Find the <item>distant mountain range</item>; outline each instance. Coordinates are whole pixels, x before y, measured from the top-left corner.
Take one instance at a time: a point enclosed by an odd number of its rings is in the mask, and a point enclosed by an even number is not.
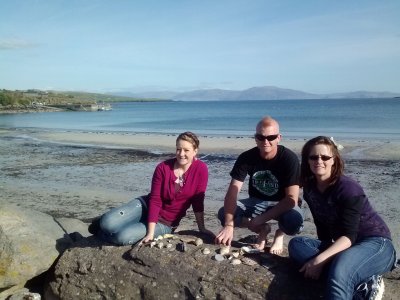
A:
[[[142,98],[153,98],[170,100],[191,101],[232,100],[273,100],[296,99],[328,99],[357,98],[390,98],[399,97],[400,93],[384,92],[358,91],[344,93],[322,94],[315,94],[291,89],[287,89],[271,86],[265,86],[261,87],[253,87],[248,89],[242,90],[205,89],[185,92],[160,91],[140,93],[128,92],[113,92],[108,94],[119,96]]]

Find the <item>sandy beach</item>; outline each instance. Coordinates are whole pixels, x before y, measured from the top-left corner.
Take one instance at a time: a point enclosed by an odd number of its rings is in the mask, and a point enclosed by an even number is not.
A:
[[[0,130],[0,201],[16,204],[44,212],[56,217],[71,217],[87,221],[135,197],[148,193],[153,172],[156,164],[165,159],[174,156],[176,135],[168,135],[136,133],[118,134],[87,132],[60,132],[27,130]],[[357,139],[336,141],[345,146],[342,151],[345,162],[345,173],[360,182],[374,207],[384,218],[391,230],[396,250],[400,252],[400,204],[399,200],[400,186],[400,142],[388,140],[369,140]],[[217,234],[221,227],[216,216],[218,210],[223,204],[223,200],[230,178],[229,173],[239,153],[254,146],[255,142],[251,137],[233,136],[200,136],[200,148],[199,157],[209,165],[209,182],[206,197],[206,207],[205,218],[207,228]],[[295,139],[287,140],[283,138],[281,144],[290,148],[299,155],[305,139]],[[193,214],[189,211],[178,229],[197,229]],[[315,235],[315,228],[308,212],[305,222],[304,234]],[[396,276],[388,284],[388,288],[392,293],[400,288],[399,280]],[[234,231],[236,239],[248,236],[252,232],[243,229]],[[243,191],[239,197],[247,197],[247,182]],[[285,244],[290,240],[285,236]]]
[[[1,162],[0,185],[1,201],[15,203],[57,216],[65,216],[88,220],[97,216],[112,207],[117,206],[134,197],[148,193],[153,170],[158,162],[174,155],[175,135],[170,135],[135,133],[117,134],[89,132],[64,132],[21,130],[0,130],[0,158]],[[360,182],[364,188],[372,204],[384,218],[391,229],[396,248],[400,250],[400,218],[398,218],[400,207],[398,197],[400,190],[400,141],[372,141],[359,139],[355,140],[337,141],[345,147],[342,151],[346,164],[346,173]],[[229,173],[238,154],[256,144],[251,137],[231,136],[200,136],[200,150],[199,157],[207,163],[209,168],[209,183],[206,198],[206,224],[214,233],[220,229],[216,216],[219,207],[223,205],[223,200],[230,178]],[[281,143],[299,154],[306,139],[295,139],[287,140],[283,137]],[[190,213],[182,222],[182,226],[195,226],[193,217]],[[315,228],[308,217],[305,231],[312,234]],[[245,188],[241,193],[244,198],[248,192]]]

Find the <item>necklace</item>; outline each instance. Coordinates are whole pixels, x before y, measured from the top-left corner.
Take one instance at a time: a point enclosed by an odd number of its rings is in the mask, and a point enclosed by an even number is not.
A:
[[[178,177],[175,182],[176,183],[181,187],[183,187],[185,183],[184,177],[183,176],[183,172],[182,175],[179,169],[178,170]]]

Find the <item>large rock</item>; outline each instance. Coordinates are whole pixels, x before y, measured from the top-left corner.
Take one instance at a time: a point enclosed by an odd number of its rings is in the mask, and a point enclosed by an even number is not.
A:
[[[68,234],[78,230],[82,233],[75,234],[76,237],[84,237],[88,235],[87,226],[82,222],[78,220],[62,218],[57,220],[46,214],[36,211],[8,204],[0,203],[0,298],[5,297],[6,294],[25,285],[26,282],[48,270],[63,251],[74,242]]]
[[[172,248],[143,247],[139,249],[128,246],[121,247],[97,244],[92,238],[82,240],[63,254],[55,266],[54,272],[47,285],[44,296],[45,300],[72,299],[222,299],[294,299],[311,299],[321,297],[321,286],[310,286],[309,282],[302,280],[287,258],[270,256],[265,259],[267,267],[260,265],[260,255],[249,255],[245,257],[255,259],[254,265],[232,265],[228,259],[218,262],[213,257],[219,250],[211,240],[200,246],[186,242],[186,251],[180,251],[179,246],[182,242],[179,238],[188,239],[194,236],[178,235],[179,239],[172,240]],[[206,246],[212,251],[207,256],[201,252]],[[238,243],[234,245],[238,247],[242,244]]]
[[[11,205],[0,204],[0,289],[7,288],[22,283],[47,270],[53,264],[55,260],[71,241],[64,231],[57,224],[51,216],[35,211]]]

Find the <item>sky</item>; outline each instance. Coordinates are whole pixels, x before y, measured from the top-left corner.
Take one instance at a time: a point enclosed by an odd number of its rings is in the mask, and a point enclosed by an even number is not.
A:
[[[312,93],[329,93],[359,91],[377,91],[400,92],[400,1],[396,0],[286,0],[113,0],[0,0],[0,89],[17,90],[31,89],[100,92],[128,91],[133,92],[158,91],[183,91],[212,88],[240,90],[258,86],[271,86],[294,89]]]

